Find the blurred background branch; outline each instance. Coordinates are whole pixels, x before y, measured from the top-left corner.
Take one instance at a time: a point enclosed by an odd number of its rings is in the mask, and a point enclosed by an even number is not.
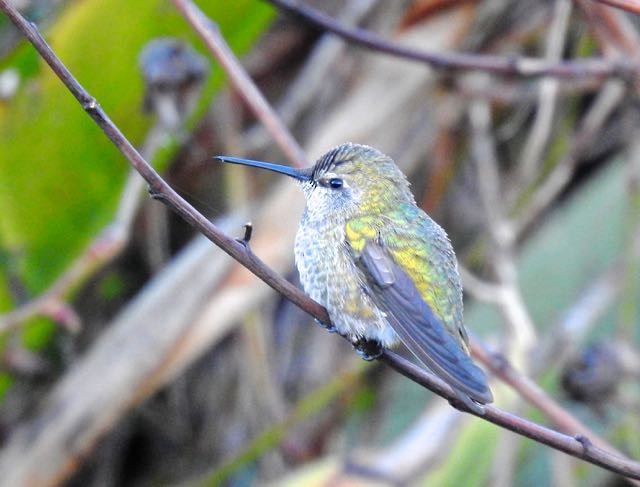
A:
[[[242,244],[227,237],[173,191],[135,150],[94,100],[78,83],[50,49],[33,25],[29,24],[4,2],[0,0],[0,7],[21,30],[105,133],[123,153],[149,185],[152,196],[166,204],[201,231],[211,240],[288,299],[324,323],[330,323],[325,310],[297,290],[265,266],[250,250],[248,241]],[[560,450],[629,477],[640,479],[640,465],[623,458],[618,458],[592,445],[588,439],[574,439],[504,412],[492,406],[487,406],[482,418]],[[25,481],[31,476],[38,478],[60,478],[69,463],[75,461],[74,456],[60,458],[60,467],[53,462],[47,466],[47,457],[54,453],[48,448],[35,446],[35,450],[41,450],[30,460],[24,457],[25,451],[20,451],[25,435],[32,436],[27,425],[12,439],[0,464],[5,464],[6,477],[11,479],[10,483],[21,484],[21,477]],[[386,351],[381,359],[400,373],[455,403],[455,394],[446,384],[422,369],[411,364],[396,354]],[[86,396],[88,387],[82,379],[77,383],[68,377],[71,391],[82,390]],[[61,386],[57,391],[58,399],[49,399],[54,404],[58,401],[63,403],[71,402],[64,392],[65,387]],[[95,421],[94,434],[101,434],[99,425],[106,420],[99,417]],[[88,435],[82,442],[87,445],[93,441],[92,435]],[[144,376],[128,378],[134,382],[144,380]],[[73,427],[76,421],[66,412],[71,421],[69,427]],[[47,430],[47,442],[55,442]],[[54,421],[59,429],[62,422],[57,417]],[[67,437],[69,433],[63,430],[60,438]],[[16,463],[21,456],[24,460],[20,466]],[[100,368],[96,368],[91,375],[99,374]],[[80,454],[87,447],[80,446]],[[37,464],[40,472],[33,471]],[[64,443],[59,443],[56,448],[61,448]],[[51,414],[44,411],[45,417]],[[238,248],[245,249],[241,253]]]
[[[370,143],[391,154],[410,176],[417,198],[448,229],[463,264],[474,351],[489,369],[519,391],[516,396],[494,381],[498,404],[539,419],[538,410],[566,433],[583,435],[609,451],[612,443],[635,458],[640,446],[631,433],[638,415],[636,166],[634,162],[635,88],[633,75],[639,36],[630,16],[594,2],[433,2],[416,0],[382,6],[377,1],[355,0],[342,6],[323,1],[321,18],[350,35],[373,39],[372,46],[445,62],[443,71],[352,48],[328,33],[285,18],[274,22],[243,64],[254,80],[240,72],[230,89],[213,98],[221,79],[214,70],[191,114],[152,159],[169,181],[216,219],[225,233],[240,228],[250,214],[256,228],[250,246],[276,272],[292,277],[290,244],[302,204],[292,185],[230,172],[200,162],[216,152],[273,160],[303,150],[286,145],[287,129],[272,123],[271,136],[252,124],[258,96],[276,100],[305,153],[318,154],[345,140]],[[0,421],[10,433],[47,411],[60,410],[58,434],[32,451],[42,469],[65,464],[65,450],[53,447],[56,438],[87,452],[110,431],[70,482],[126,485],[136,479],[209,479],[210,482],[434,483],[435,485],[604,484],[606,474],[469,419],[381,367],[357,367],[347,344],[300,322],[307,319],[201,238],[187,243],[193,233],[159,205],[143,203],[111,263],[87,265],[79,278],[53,304],[37,312],[78,330],[43,333],[49,320],[26,319],[10,333],[2,355],[7,384]],[[6,149],[1,157],[0,310],[39,302],[114,218],[126,173],[97,134],[57,132],[49,114],[69,112],[46,73],[7,35],[17,55],[0,66],[0,136]],[[50,36],[120,125],[143,148],[145,128],[130,108],[141,101],[130,68],[153,32],[127,22],[142,18],[162,25],[155,35],[178,32],[184,23],[149,0],[119,17],[113,4],[106,13],[95,0],[65,7]],[[190,2],[174,2],[194,24],[206,45],[222,55],[221,66],[240,66],[223,43],[246,52],[275,14],[253,0],[223,10],[202,6],[219,23],[220,34]],[[134,54],[114,66],[96,66],[97,78],[83,49],[104,29],[120,41],[98,59],[116,59],[121,46]],[[168,104],[161,78],[155,103],[159,119],[185,103],[183,85],[177,86],[177,105]],[[41,189],[31,193],[13,160],[28,161]],[[505,75],[492,79],[463,71],[487,62]],[[94,215],[90,220],[66,201],[79,190]],[[38,166],[39,140],[30,135],[47,126],[46,164]],[[79,175],[62,193],[45,185],[62,174]],[[71,440],[73,417],[91,425]],[[327,377],[350,377],[349,386],[334,388]],[[56,205],[37,206],[44,196],[56,193]],[[292,7],[317,15],[313,1]],[[35,92],[49,101],[42,113]],[[122,68],[125,82],[108,78]],[[55,230],[30,222],[55,221]],[[85,41],[64,34],[86,31]],[[136,98],[113,86],[131,86]],[[33,216],[43,207],[57,216]],[[25,345],[37,335],[40,349]],[[582,452],[584,445],[574,439],[569,444]],[[24,4],[33,19],[39,11]]]
[[[640,3],[636,0],[594,0],[607,5],[612,6],[636,14],[640,14]]]
[[[593,59],[574,62],[557,63],[538,59],[460,54],[454,53],[445,54],[419,51],[389,43],[372,33],[355,28],[346,27],[336,22],[330,17],[310,7],[287,0],[267,0],[272,4],[299,17],[323,30],[330,31],[352,42],[377,51],[409,60],[421,62],[437,69],[451,69],[474,70],[497,74],[527,76],[554,76],[565,78],[596,76],[634,75],[639,69],[638,65],[607,62],[601,59]]]

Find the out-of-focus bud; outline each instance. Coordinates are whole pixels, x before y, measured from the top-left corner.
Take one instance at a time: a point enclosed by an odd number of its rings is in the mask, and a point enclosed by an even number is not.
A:
[[[150,41],[142,51],[139,62],[145,83],[144,111],[148,113],[155,113],[163,125],[172,130],[179,128],[194,109],[209,67],[207,61],[189,46],[179,40],[168,38],[163,38]]]
[[[622,370],[616,353],[613,347],[603,344],[595,344],[588,347],[578,356],[566,366],[561,379],[562,386],[566,393],[574,400],[591,404],[601,404],[610,400],[615,396],[618,385],[622,378]]]

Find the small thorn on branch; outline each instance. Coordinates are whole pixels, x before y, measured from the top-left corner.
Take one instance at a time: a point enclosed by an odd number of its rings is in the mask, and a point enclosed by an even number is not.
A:
[[[95,98],[91,97],[82,103],[82,106],[85,111],[93,111],[97,110],[98,106],[98,104]]]
[[[582,446],[585,454],[589,452],[589,451],[593,445],[593,444],[589,438],[584,435],[580,434],[578,434],[574,436],[575,440],[579,442]]]
[[[248,222],[243,225],[244,233],[243,237],[241,238],[237,238],[236,241],[241,244],[246,248],[248,249],[249,248],[249,244],[252,236],[253,227],[251,222]]]

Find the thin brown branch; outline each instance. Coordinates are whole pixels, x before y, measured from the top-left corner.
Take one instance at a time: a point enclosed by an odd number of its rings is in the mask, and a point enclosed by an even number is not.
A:
[[[285,11],[322,30],[331,32],[353,43],[382,53],[426,64],[432,68],[452,70],[474,70],[503,75],[515,75],[525,77],[551,76],[562,78],[605,77],[622,75],[631,76],[640,70],[640,64],[598,58],[587,58],[575,61],[557,62],[542,59],[525,57],[508,57],[489,55],[458,53],[445,53],[427,52],[401,46],[390,42],[373,33],[363,29],[344,26],[331,17],[315,9],[290,0],[266,0],[270,3]]]
[[[305,153],[296,141],[246,72],[220,33],[218,26],[209,19],[191,2],[180,0],[172,0],[174,5],[183,15],[200,36],[212,54],[218,61],[230,79],[233,85],[237,87],[239,92],[256,116],[265,126],[274,139],[294,166],[301,167],[309,166]]]
[[[75,79],[49,47],[35,26],[27,21],[5,0],[0,0],[0,8],[26,37],[91,117],[148,183],[152,194],[170,207],[186,221],[197,229],[213,242],[273,288],[309,314],[327,323],[329,318],[325,309],[265,265],[244,245],[227,236],[176,193],[140,155],[108,117],[98,104]],[[640,464],[611,454],[593,445],[584,437],[571,437],[503,411],[493,406],[487,406],[483,419],[561,451],[624,476],[640,479]],[[387,350],[380,359],[406,377],[451,401],[455,402],[455,395],[449,386],[428,372],[394,353]]]
[[[470,345],[473,356],[497,377],[517,391],[522,398],[542,412],[557,427],[566,433],[588,435],[596,445],[604,449],[621,454],[603,438],[599,436],[563,408],[531,379],[519,373],[503,355],[490,352],[482,343],[472,337]],[[620,274],[619,266],[615,266],[613,270],[608,272],[580,299],[572,313],[562,321],[562,328],[585,328],[610,304],[620,285],[613,277]],[[477,299],[495,303],[500,301],[501,286],[481,281],[463,266],[459,266],[466,290],[472,290],[471,294]],[[553,361],[557,367],[558,357],[565,356],[572,348],[567,342],[568,331],[562,329],[554,330],[553,348],[539,361],[547,365]],[[573,333],[571,343],[579,340]],[[539,366],[534,373],[541,370]]]
[[[577,419],[550,397],[532,380],[516,371],[506,358],[500,355],[491,353],[482,345],[476,341],[472,341],[471,345],[473,356],[487,367],[491,372],[518,392],[522,398],[545,414],[554,424],[564,432],[584,435],[588,434],[593,444],[605,450],[613,452],[618,455],[623,456],[623,454],[604,439],[595,433],[583,423]],[[639,481],[630,481],[635,485],[640,485]]]
[[[634,479],[640,479],[639,464],[622,457],[615,456],[592,444],[588,438],[578,435],[571,437],[532,422],[502,410],[494,406],[488,405],[482,418],[497,425],[573,456]],[[450,387],[438,378],[421,368],[392,352],[386,351],[381,360],[398,372],[439,395],[455,402],[455,397]]]
[[[251,269],[254,269],[254,273],[277,291],[285,295],[296,305],[307,306],[306,311],[313,310],[313,315],[323,320],[329,320],[325,309],[317,303],[310,304],[306,295],[264,265],[243,245],[223,233],[170,187],[139,153],[120,131],[103,110],[98,103],[78,82],[52,51],[34,24],[27,21],[5,0],[0,0],[0,8],[28,39],[85,110],[149,185],[149,192],[155,197],[163,201],[191,225],[197,228],[210,240],[239,262]]]

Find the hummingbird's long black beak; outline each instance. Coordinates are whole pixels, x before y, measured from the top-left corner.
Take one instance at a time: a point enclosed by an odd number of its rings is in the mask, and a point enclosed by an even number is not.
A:
[[[309,175],[303,170],[298,169],[282,165],[265,162],[239,158],[224,156],[215,156],[214,159],[224,162],[260,168],[286,175],[294,178],[300,181],[307,181],[311,179]]]

